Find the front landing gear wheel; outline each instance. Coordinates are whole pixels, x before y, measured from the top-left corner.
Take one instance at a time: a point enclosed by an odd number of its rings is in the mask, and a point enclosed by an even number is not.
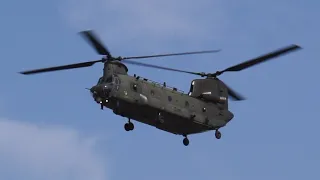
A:
[[[134,124],[130,122],[128,124],[127,122],[124,126],[124,129],[127,131],[132,131],[134,128]]]
[[[221,139],[221,135],[222,136],[220,131],[218,129],[217,131],[216,129],[215,134],[216,139]]]
[[[190,145],[189,144],[189,141],[187,137],[186,136],[183,140],[183,144],[186,146]]]

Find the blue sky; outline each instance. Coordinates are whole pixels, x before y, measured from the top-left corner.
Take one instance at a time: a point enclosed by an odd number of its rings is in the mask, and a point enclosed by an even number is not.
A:
[[[320,56],[318,52],[320,27],[318,22],[320,1],[280,0],[276,2],[245,0],[240,1],[204,0],[195,1],[183,0],[170,1],[142,0],[131,1],[119,0],[72,0],[42,1],[38,0],[22,1],[12,0],[0,2],[1,31],[0,35],[1,63],[0,79],[2,83],[0,90],[0,179],[13,179],[36,180],[40,179],[85,180],[160,179],[208,180],[213,178],[223,180],[303,179],[318,179],[319,161],[319,100],[318,69]],[[235,115],[235,119],[222,130],[222,140],[215,140],[213,132],[190,136],[190,145],[186,148],[182,143],[182,137],[170,134],[139,123],[135,123],[135,130],[128,133],[122,128],[127,119],[113,115],[110,110],[101,111],[85,88],[94,85],[102,73],[102,63],[89,68],[28,76],[16,74],[21,70],[92,60],[101,58],[76,32],[87,29],[94,29],[115,56],[125,56],[212,49],[222,49],[221,53],[206,55],[140,60],[148,63],[195,71],[212,72],[293,43],[301,45],[304,49],[259,66],[237,73],[226,73],[220,78],[249,99],[247,101],[231,102],[230,109]],[[181,90],[188,91],[191,80],[199,77],[171,72],[150,69],[128,65],[130,74],[136,74],[175,86]]]

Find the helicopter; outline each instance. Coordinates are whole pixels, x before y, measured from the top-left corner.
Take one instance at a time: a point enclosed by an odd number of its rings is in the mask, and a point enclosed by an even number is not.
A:
[[[228,109],[229,98],[238,101],[246,99],[217,77],[226,72],[234,72],[243,70],[279,56],[301,49],[298,45],[292,44],[236,65],[214,73],[194,72],[153,65],[130,60],[131,59],[137,59],[184,55],[211,53],[219,52],[221,50],[214,50],[164,54],[144,56],[122,57],[113,57],[107,48],[103,44],[93,30],[86,30],[78,33],[96,50],[98,54],[104,56],[99,60],[91,61],[60,66],[24,71],[19,73],[26,75],[78,68],[89,67],[99,62],[104,63],[103,73],[96,84],[89,89],[94,101],[99,104],[101,109],[107,108],[113,111],[114,114],[127,118],[128,122],[124,126],[124,130],[129,131],[134,130],[134,125],[131,120],[146,124],[170,133],[183,136],[183,144],[188,147],[189,143],[188,135],[196,134],[211,131],[215,131],[215,139],[221,139],[222,135],[219,130],[224,127],[234,118],[234,114]],[[182,91],[168,85],[150,80],[136,75],[129,75],[127,66],[124,63],[165,70],[201,76],[201,79],[195,79],[191,81],[190,89],[187,94]]]

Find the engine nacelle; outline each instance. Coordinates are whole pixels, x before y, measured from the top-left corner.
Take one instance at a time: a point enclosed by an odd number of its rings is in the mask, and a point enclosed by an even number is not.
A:
[[[208,78],[204,79],[194,79],[191,84],[189,94],[189,96],[196,98],[203,99],[201,100],[216,103],[220,105],[225,109],[229,108],[228,107],[228,90],[224,83],[218,79],[216,78]]]

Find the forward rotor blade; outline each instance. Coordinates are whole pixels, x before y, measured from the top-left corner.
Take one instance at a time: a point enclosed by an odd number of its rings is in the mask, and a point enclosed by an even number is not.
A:
[[[92,45],[97,52],[98,53],[101,55],[105,55],[109,57],[110,58],[112,57],[110,52],[108,50],[103,44],[98,37],[94,32],[95,31],[89,30],[87,31],[81,31],[80,33],[88,43]]]
[[[224,83],[224,84],[226,87],[228,91],[228,95],[234,100],[238,101],[245,100],[245,98],[241,95],[235,91],[227,85]]]
[[[150,58],[157,57],[172,56],[186,55],[197,54],[213,53],[215,53],[220,51],[222,50],[209,50],[205,51],[200,51],[190,52],[178,53],[162,54],[155,55],[141,56],[124,57],[121,59],[137,59]]]
[[[53,67],[38,69],[26,71],[20,72],[20,74],[28,75],[31,74],[41,73],[55,71],[71,69],[86,67],[92,66],[94,64],[98,62],[102,62],[104,60],[95,60],[97,61],[92,61],[80,63],[66,65]]]
[[[248,68],[266,61],[279,56],[282,55],[284,55],[290,52],[301,49],[301,47],[293,44],[293,45],[288,46],[277,50],[264,55],[258,57],[244,62],[234,66],[228,68],[220,72],[221,73],[228,71],[240,71],[244,69]]]
[[[199,73],[187,71],[177,69],[169,68],[161,66],[154,65],[143,63],[133,61],[127,60],[123,60],[122,62],[129,64],[141,66],[153,68],[166,70],[171,71],[186,73],[191,74],[197,75],[201,75],[203,74]]]

